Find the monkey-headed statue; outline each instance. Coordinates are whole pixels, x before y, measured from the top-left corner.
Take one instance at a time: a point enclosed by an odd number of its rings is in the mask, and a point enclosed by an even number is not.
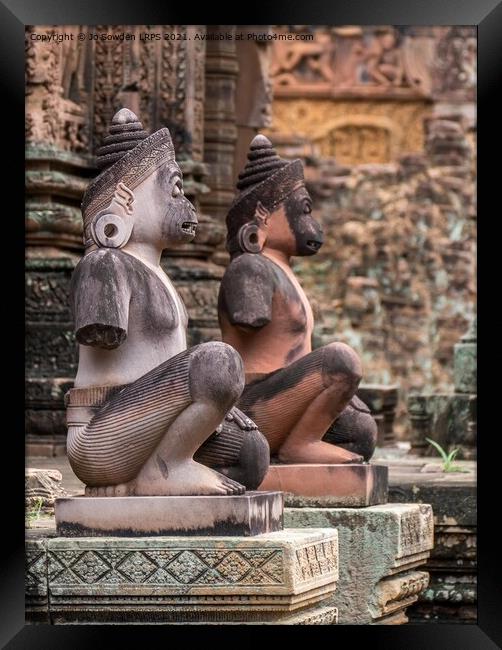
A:
[[[85,254],[76,267],[71,282],[71,300],[79,351],[78,370],[74,388],[67,394],[68,458],[75,473],[86,485],[87,496],[176,495],[236,495],[259,486],[269,464],[268,442],[249,418],[234,407],[245,385],[241,356],[225,342],[210,342],[186,349],[187,314],[183,302],[160,265],[162,250],[194,239],[197,221],[194,207],[184,195],[182,177],[168,129],[163,128],[148,136],[135,114],[123,108],[115,116],[96,159],[101,172],[88,186],[82,202]]]
[[[240,352],[245,365],[246,385],[238,403],[239,408],[255,421],[269,442],[271,453],[283,463],[308,463],[337,464],[366,462],[373,454],[376,442],[377,426],[367,407],[355,394],[362,376],[361,362],[356,352],[344,343],[334,342],[312,352],[311,337],[314,323],[311,307],[291,267],[291,257],[314,255],[323,244],[322,230],[311,214],[312,202],[305,185],[302,161],[280,159],[266,136],[258,135],[251,142],[247,164],[237,183],[238,194],[231,206],[227,218],[227,248],[232,258],[221,283],[218,308],[222,339]]]

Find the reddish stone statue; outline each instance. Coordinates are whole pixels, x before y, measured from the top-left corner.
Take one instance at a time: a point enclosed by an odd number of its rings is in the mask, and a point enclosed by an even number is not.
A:
[[[268,444],[253,422],[234,406],[244,387],[243,365],[239,354],[225,342],[210,342],[186,349],[187,314],[182,300],[160,265],[162,250],[194,239],[197,223],[194,207],[184,195],[181,169],[177,165],[169,131],[164,128],[148,136],[133,112],[123,108],[115,116],[96,161],[103,171],[90,183],[82,202],[85,254],[75,269],[70,292],[79,354],[78,375],[67,399],[68,457],[75,474],[87,485],[86,494],[93,496],[239,494],[260,484],[269,464]]]
[[[336,342],[312,351],[311,338],[314,323],[311,307],[291,267],[291,257],[316,254],[323,242],[322,230],[311,214],[312,202],[305,185],[301,160],[286,161],[279,157],[266,137],[258,134],[251,143],[247,164],[237,183],[238,194],[230,208],[227,218],[227,247],[232,258],[222,281],[219,297],[219,318],[223,341],[233,346],[241,355],[245,365],[246,385],[238,403],[240,408],[255,421],[268,440],[272,455],[287,463],[352,463],[370,459],[375,447],[377,426],[368,409],[355,393],[362,376],[361,362],[356,352],[344,343]]]

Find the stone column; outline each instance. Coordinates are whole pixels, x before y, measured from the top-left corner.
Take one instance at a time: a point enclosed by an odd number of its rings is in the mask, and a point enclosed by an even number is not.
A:
[[[238,135],[233,174],[233,188],[237,180],[238,175],[247,162],[247,155],[252,138],[261,130],[271,126],[272,118],[271,114],[273,94],[270,73],[272,41],[260,40],[247,40],[247,33],[255,33],[259,36],[265,36],[272,31],[270,26],[243,25],[238,27],[238,33],[242,33],[243,39],[238,41],[236,50],[239,69],[239,74],[236,87],[236,122]]]
[[[203,197],[202,206],[207,213],[223,221],[234,195],[233,172],[237,134],[235,106],[235,96],[238,71],[235,37],[235,26],[207,26],[206,73],[204,140],[204,160],[209,166],[208,184],[212,191]],[[224,38],[225,33],[231,35],[232,40]]]

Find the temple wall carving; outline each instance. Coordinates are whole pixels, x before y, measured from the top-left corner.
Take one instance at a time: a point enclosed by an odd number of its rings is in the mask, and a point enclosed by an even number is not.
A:
[[[363,26],[327,27],[291,26],[277,30],[284,35],[311,34],[312,40],[276,40],[272,46],[270,72],[274,97],[269,135],[308,155],[336,157],[338,163],[346,165],[392,162],[401,154],[421,152],[424,148],[423,120],[436,113],[439,105],[454,103],[474,105],[476,78],[476,31],[469,27],[423,27]]]
[[[423,148],[423,122],[429,111],[429,103],[424,100],[413,100],[408,102],[384,100],[378,102],[365,100],[361,100],[295,99],[289,100],[278,98],[273,103],[273,126],[269,131],[271,137],[284,143],[297,144],[302,153],[322,157],[334,157],[341,165],[353,165],[361,162],[370,163],[384,163],[393,161],[400,152],[420,152]]]

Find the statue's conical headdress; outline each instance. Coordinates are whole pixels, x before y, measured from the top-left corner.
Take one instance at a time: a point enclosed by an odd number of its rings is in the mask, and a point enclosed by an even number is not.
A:
[[[98,149],[96,161],[97,165],[102,171],[89,185],[85,193],[81,206],[84,217],[84,238],[85,236],[85,225],[101,210],[110,204],[118,182],[122,182],[132,190],[161,165],[166,162],[175,162],[175,155],[173,143],[168,128],[162,128],[149,136],[135,114],[124,107],[115,114],[110,125],[108,135],[104,137],[103,146]]]
[[[142,124],[134,113],[128,109],[124,108],[115,113],[110,126],[108,132],[103,141],[103,145],[98,149],[96,162],[99,169],[104,169],[116,162],[128,151],[132,149],[141,141],[147,138],[148,134],[143,128]]]
[[[227,247],[230,252],[236,249],[236,240],[238,231],[241,226],[253,220],[258,201],[270,212],[285,199],[300,182],[304,181],[303,165],[300,159],[289,161],[279,157],[269,139],[263,135],[259,134],[252,139],[247,157],[248,161],[243,171],[239,174],[236,186],[239,191],[230,207],[226,220],[228,233],[227,238]]]

